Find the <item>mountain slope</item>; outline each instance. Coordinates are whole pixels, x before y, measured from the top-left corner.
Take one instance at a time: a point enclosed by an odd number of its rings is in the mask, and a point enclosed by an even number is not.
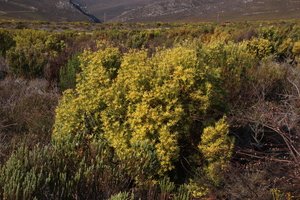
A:
[[[73,20],[71,21],[78,20],[84,20],[85,18],[77,13],[78,12],[73,9],[66,0],[61,1],[59,0],[0,0],[0,19],[5,18],[25,19],[34,20],[58,20],[56,21],[62,20],[66,21]]]
[[[164,20],[168,21],[177,20],[198,20],[213,21],[220,20],[257,19],[291,18],[300,18],[300,1],[292,0],[288,0],[284,1],[280,0],[232,0],[228,1],[216,0],[164,0],[162,1],[156,2],[134,9],[119,16],[116,20],[125,21],[134,21],[137,19],[146,21],[157,20]]]
[[[129,12],[137,8],[142,7],[154,2],[156,2],[159,0],[86,0],[84,1],[90,11],[96,15],[100,17],[105,21],[110,21],[116,19],[121,15],[126,12]]]
[[[39,20],[54,20],[58,21],[63,20],[71,21],[84,20],[88,19],[84,16],[83,16],[70,5],[68,0],[0,0],[0,18],[32,19]],[[131,10],[138,7],[143,6],[150,2],[154,2],[154,0],[127,0],[129,1],[121,0],[80,0],[79,2],[86,5],[87,9],[93,14],[106,21],[112,20],[123,13],[123,12]]]
[[[87,7],[90,12],[104,21],[167,21],[175,21],[179,20],[188,21],[219,21],[238,20],[269,19],[300,18],[300,0],[214,0],[81,0]],[[0,18],[14,18],[25,19],[48,20],[65,20],[69,21],[86,20],[88,19],[80,14],[69,5],[68,0],[0,0]]]

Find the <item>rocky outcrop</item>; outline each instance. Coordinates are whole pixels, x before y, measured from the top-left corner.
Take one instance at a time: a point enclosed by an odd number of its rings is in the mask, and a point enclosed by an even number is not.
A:
[[[69,0],[69,3],[76,9],[81,13],[89,18],[90,21],[96,23],[102,23],[101,20],[100,20],[95,16],[91,14],[86,10],[82,4],[77,1],[71,0]]]

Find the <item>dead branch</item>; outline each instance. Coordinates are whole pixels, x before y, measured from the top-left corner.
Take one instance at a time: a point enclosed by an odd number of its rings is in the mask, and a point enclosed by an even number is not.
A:
[[[236,154],[247,156],[251,157],[252,158],[262,159],[278,162],[291,163],[294,162],[289,160],[285,160],[274,158],[272,158],[264,156],[253,155],[253,154],[242,151],[236,151]]]

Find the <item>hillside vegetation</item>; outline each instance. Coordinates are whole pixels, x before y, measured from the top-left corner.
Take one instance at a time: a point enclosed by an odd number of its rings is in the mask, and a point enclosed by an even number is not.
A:
[[[2,21],[0,32],[0,198],[9,200],[18,199],[109,199],[113,200],[146,199],[177,200],[200,199],[265,199],[282,200],[299,199],[300,177],[299,171],[300,151],[299,105],[300,101],[300,23],[295,21],[239,23],[166,24],[162,23],[140,24],[105,24],[92,26],[84,23],[72,23],[18,22]]]

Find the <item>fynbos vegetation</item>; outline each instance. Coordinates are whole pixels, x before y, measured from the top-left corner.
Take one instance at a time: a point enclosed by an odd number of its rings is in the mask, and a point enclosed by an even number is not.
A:
[[[148,199],[177,200],[200,199],[299,199],[300,176],[298,171],[300,155],[299,140],[300,34],[300,25],[296,22],[273,23],[269,22],[255,22],[244,25],[239,23],[218,25],[212,24],[113,24],[99,25],[101,30],[86,32],[87,24],[69,24],[81,31],[77,32],[70,30],[56,32],[51,31],[53,24],[47,26],[49,30],[34,30],[40,25],[27,23],[25,30],[14,29],[0,30],[0,62],[7,76],[0,81],[0,199],[104,199],[119,200]],[[10,28],[16,25],[7,23]]]

